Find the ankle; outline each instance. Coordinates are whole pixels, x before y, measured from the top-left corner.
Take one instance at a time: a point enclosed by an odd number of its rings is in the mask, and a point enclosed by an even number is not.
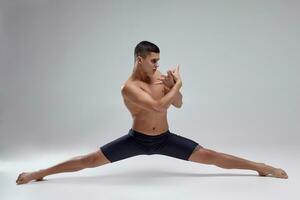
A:
[[[46,169],[43,169],[36,171],[36,174],[40,177],[44,177],[48,175],[47,170]]]
[[[261,171],[266,169],[266,164],[264,163],[255,163],[255,170],[257,171]]]

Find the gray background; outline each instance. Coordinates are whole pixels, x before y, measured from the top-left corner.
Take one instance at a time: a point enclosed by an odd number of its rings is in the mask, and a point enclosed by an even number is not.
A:
[[[300,25],[299,1],[133,1],[87,1],[13,0],[0,0],[0,156],[0,161],[21,157],[32,153],[87,148],[94,150],[106,143],[126,133],[131,126],[131,117],[122,102],[120,88],[132,71],[134,46],[141,40],[148,40],[157,44],[161,50],[160,70],[165,73],[170,67],[180,63],[183,82],[183,105],[182,109],[171,108],[168,115],[170,130],[181,135],[195,140],[204,146],[213,147],[220,145],[252,146],[268,144],[283,145],[299,145],[300,118],[300,81],[299,77]]]

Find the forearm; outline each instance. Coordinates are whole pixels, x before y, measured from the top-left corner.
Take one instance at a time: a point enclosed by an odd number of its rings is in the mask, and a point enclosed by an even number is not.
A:
[[[172,103],[172,105],[173,105],[178,108],[180,108],[182,105],[182,97],[183,97],[181,93],[180,94],[180,90],[175,97]]]
[[[174,106],[178,108],[180,108],[182,105],[182,97],[183,97],[180,91],[178,91],[178,92],[174,98],[172,104]],[[169,87],[165,87],[166,94],[167,93],[171,90],[170,89]]]
[[[181,82],[179,82],[175,84],[165,96],[161,98],[158,102],[158,107],[165,109],[167,109],[172,103],[177,96],[181,87]]]

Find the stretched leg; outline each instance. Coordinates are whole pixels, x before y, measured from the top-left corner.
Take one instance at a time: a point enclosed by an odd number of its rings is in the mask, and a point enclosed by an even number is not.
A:
[[[17,184],[22,184],[27,183],[32,180],[36,180],[39,181],[43,179],[43,177],[53,174],[65,172],[72,172],[81,170],[87,168],[91,168],[99,166],[106,164],[111,162],[104,156],[104,155],[101,150],[97,150],[97,151],[86,155],[78,156],[75,157],[63,162],[48,168],[32,172],[24,172],[19,175],[16,181]]]
[[[257,171],[260,176],[266,176],[268,175],[279,178],[288,178],[288,176],[285,171],[279,168],[275,168],[271,166],[267,165],[263,163],[259,163],[248,160],[231,155],[223,153],[218,152],[198,146],[189,158],[188,160],[191,161],[199,163],[215,165],[222,168],[229,169],[245,169]]]

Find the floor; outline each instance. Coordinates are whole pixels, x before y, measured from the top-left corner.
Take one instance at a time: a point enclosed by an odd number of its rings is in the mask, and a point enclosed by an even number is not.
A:
[[[222,169],[217,167],[184,161],[159,155],[145,156],[144,155],[131,158],[96,168],[87,169],[73,173],[68,173],[58,174],[46,177],[46,180],[41,182],[33,182],[23,185],[16,185],[15,180],[19,172],[24,171],[28,171],[45,167],[56,163],[70,157],[70,153],[62,152],[59,154],[53,152],[48,154],[44,153],[40,155],[25,157],[16,161],[1,161],[0,174],[0,199],[3,200],[49,199],[70,199],[74,200],[86,198],[89,199],[113,199],[131,200],[164,199],[228,199],[232,200],[239,199],[281,199],[299,199],[300,174],[296,171],[299,170],[299,160],[297,156],[300,152],[300,146],[281,146],[280,150],[277,146],[242,148],[222,146],[223,153],[228,153],[245,158],[255,158],[255,161],[261,161],[284,169],[289,174],[289,179],[280,179],[269,177],[259,177],[256,172],[247,170],[228,169]]]

